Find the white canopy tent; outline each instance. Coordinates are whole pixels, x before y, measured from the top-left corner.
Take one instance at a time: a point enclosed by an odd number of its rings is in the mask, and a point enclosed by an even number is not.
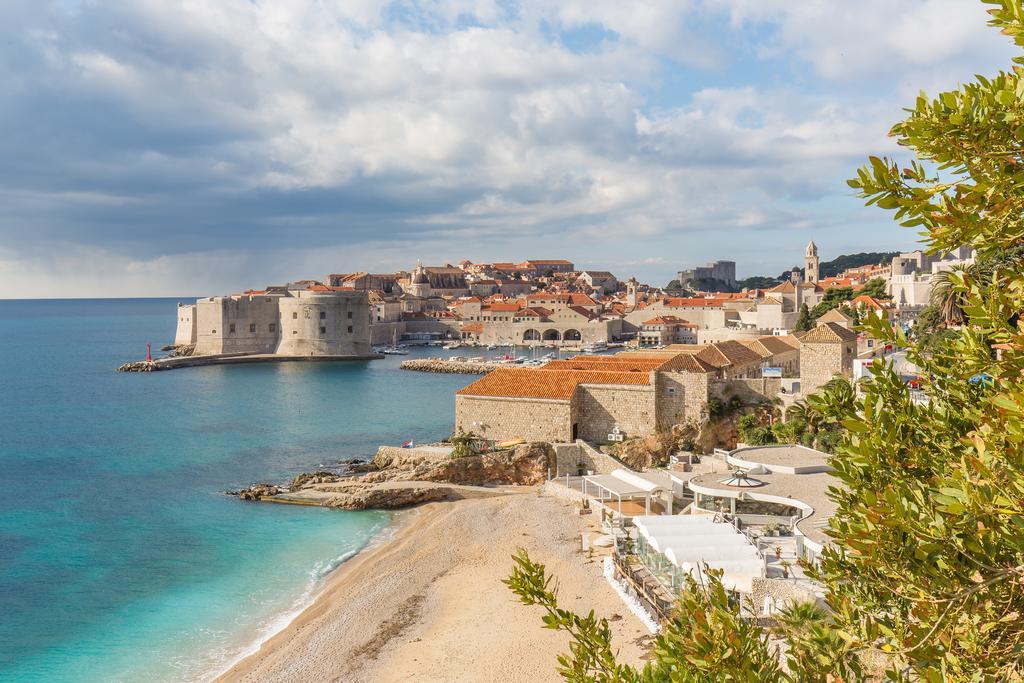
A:
[[[764,564],[762,559],[752,560],[710,561],[703,563],[683,563],[682,571],[691,575],[696,573],[699,581],[706,581],[704,565],[712,569],[718,569],[722,571],[722,582],[727,589],[750,593],[752,589],[753,578],[764,576]]]
[[[632,521],[637,530],[637,547],[640,558],[656,576],[662,577],[674,587],[678,587],[685,576],[698,572],[703,579],[703,564],[723,570],[723,582],[729,588],[750,592],[753,577],[763,577],[765,573],[764,559],[759,550],[730,523],[716,522],[712,516],[665,515],[636,517]]]
[[[648,539],[648,543],[651,548],[659,552],[663,552],[670,547],[691,545],[695,547],[712,545],[727,546],[744,546],[748,544],[746,537],[738,533],[730,535],[719,534],[715,535],[705,535],[689,537],[676,535],[668,536],[656,536]]]
[[[735,560],[757,559],[761,557],[757,549],[749,544],[740,546],[730,545],[681,546],[676,545],[666,548],[663,554],[674,565],[681,568],[685,562],[694,562],[701,563],[714,560],[722,561]]]
[[[585,476],[583,480],[583,493],[587,495],[589,486],[597,487],[599,493],[599,499],[614,498],[618,501],[620,511],[623,498],[629,499],[643,497],[645,502],[645,516],[650,514],[651,497],[664,490],[663,486],[635,473],[622,469],[615,469],[610,474]]]

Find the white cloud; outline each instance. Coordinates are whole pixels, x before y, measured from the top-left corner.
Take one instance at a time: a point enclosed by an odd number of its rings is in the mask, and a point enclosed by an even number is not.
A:
[[[856,2],[835,2],[831,0],[726,0],[734,26],[767,23],[777,26],[775,41],[762,48],[769,54],[796,54],[821,75],[837,81],[852,78],[877,79],[883,83],[896,78],[904,94],[915,93],[937,74],[944,76],[937,84],[949,88],[957,79],[968,80],[983,66],[1008,67],[1015,53],[1010,42],[986,26],[986,7],[978,0],[863,0]]]
[[[729,235],[867,224],[862,214],[835,211],[834,199],[850,202],[841,181],[868,154],[893,149],[885,134],[901,103],[866,86],[839,90],[834,85],[908,68],[906,79],[939,75],[943,69],[978,69],[1006,52],[973,1],[909,0],[895,8],[884,2],[658,0],[640,5],[602,0],[507,4],[488,0],[442,0],[395,4],[379,1],[113,0],[95,4],[49,4],[20,1],[0,17],[0,55],[13,57],[0,70],[1,124],[21,135],[0,142],[0,234],[7,249],[0,287],[33,281],[52,294],[62,286],[95,293],[107,282],[119,292],[170,293],[180,281],[224,290],[340,269],[357,254],[369,268],[419,256],[451,260],[466,256],[466,247],[517,248],[509,234],[539,250],[577,250],[593,259],[654,268],[651,251],[694,262],[732,248]],[[809,64],[825,79],[811,87],[752,79],[712,87],[687,84],[711,80],[737,58],[729,43],[750,38],[755,27],[774,26],[770,39],[754,48]],[[78,259],[100,266],[78,270],[75,283],[56,276]],[[584,34],[583,48],[559,30]],[[882,93],[904,84],[890,77]],[[652,108],[650,99],[680,104]]]

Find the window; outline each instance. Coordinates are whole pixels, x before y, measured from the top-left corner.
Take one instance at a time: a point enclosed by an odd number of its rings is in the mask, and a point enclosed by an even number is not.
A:
[[[229,326],[229,333],[235,333],[236,331],[236,327],[235,323],[230,323]]]
[[[319,330],[321,335],[326,333],[326,327],[324,326],[320,326]]]
[[[294,335],[296,335],[298,331],[297,330],[293,330],[292,333]]]
[[[354,314],[350,311],[347,312],[347,317],[348,319],[352,319],[353,315]]]
[[[347,327],[347,331],[348,333],[352,333],[353,331],[353,325],[352,327],[351,325]]]
[[[250,333],[255,333],[257,329],[257,327],[255,323],[250,323],[249,328]]]
[[[276,324],[271,322],[268,326],[268,331],[271,332],[275,332],[276,330]]]
[[[211,334],[216,334],[216,330],[214,328],[211,332]]]
[[[326,318],[326,312],[322,311],[319,313],[319,317],[321,320],[325,320]]]
[[[304,308],[304,317],[305,319],[309,319],[310,317],[310,311],[307,307],[305,310]]]
[[[298,318],[297,312],[293,312],[292,316],[294,320]]]

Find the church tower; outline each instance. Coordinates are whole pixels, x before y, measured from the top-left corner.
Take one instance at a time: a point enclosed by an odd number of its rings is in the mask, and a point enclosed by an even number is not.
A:
[[[430,296],[431,292],[431,288],[426,271],[421,264],[418,263],[411,276],[411,285],[409,293],[415,296],[425,298]]]
[[[626,284],[627,284],[626,291],[626,302],[629,307],[634,308],[637,306],[638,298],[638,283],[635,277],[630,277]]]
[[[820,260],[817,247],[813,240],[808,243],[805,254],[805,281],[809,283],[819,283],[819,272]]]

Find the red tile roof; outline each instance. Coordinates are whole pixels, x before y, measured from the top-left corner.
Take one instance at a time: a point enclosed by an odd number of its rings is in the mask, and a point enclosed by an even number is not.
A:
[[[803,344],[816,343],[843,343],[853,341],[857,339],[857,334],[849,330],[834,322],[826,322],[819,325],[812,330],[803,335],[800,340]]]
[[[645,373],[621,371],[575,370],[551,370],[520,368],[499,368],[455,393],[459,395],[513,398],[529,398],[563,400],[570,400],[580,384],[632,385],[646,386],[650,384],[649,375]]]

